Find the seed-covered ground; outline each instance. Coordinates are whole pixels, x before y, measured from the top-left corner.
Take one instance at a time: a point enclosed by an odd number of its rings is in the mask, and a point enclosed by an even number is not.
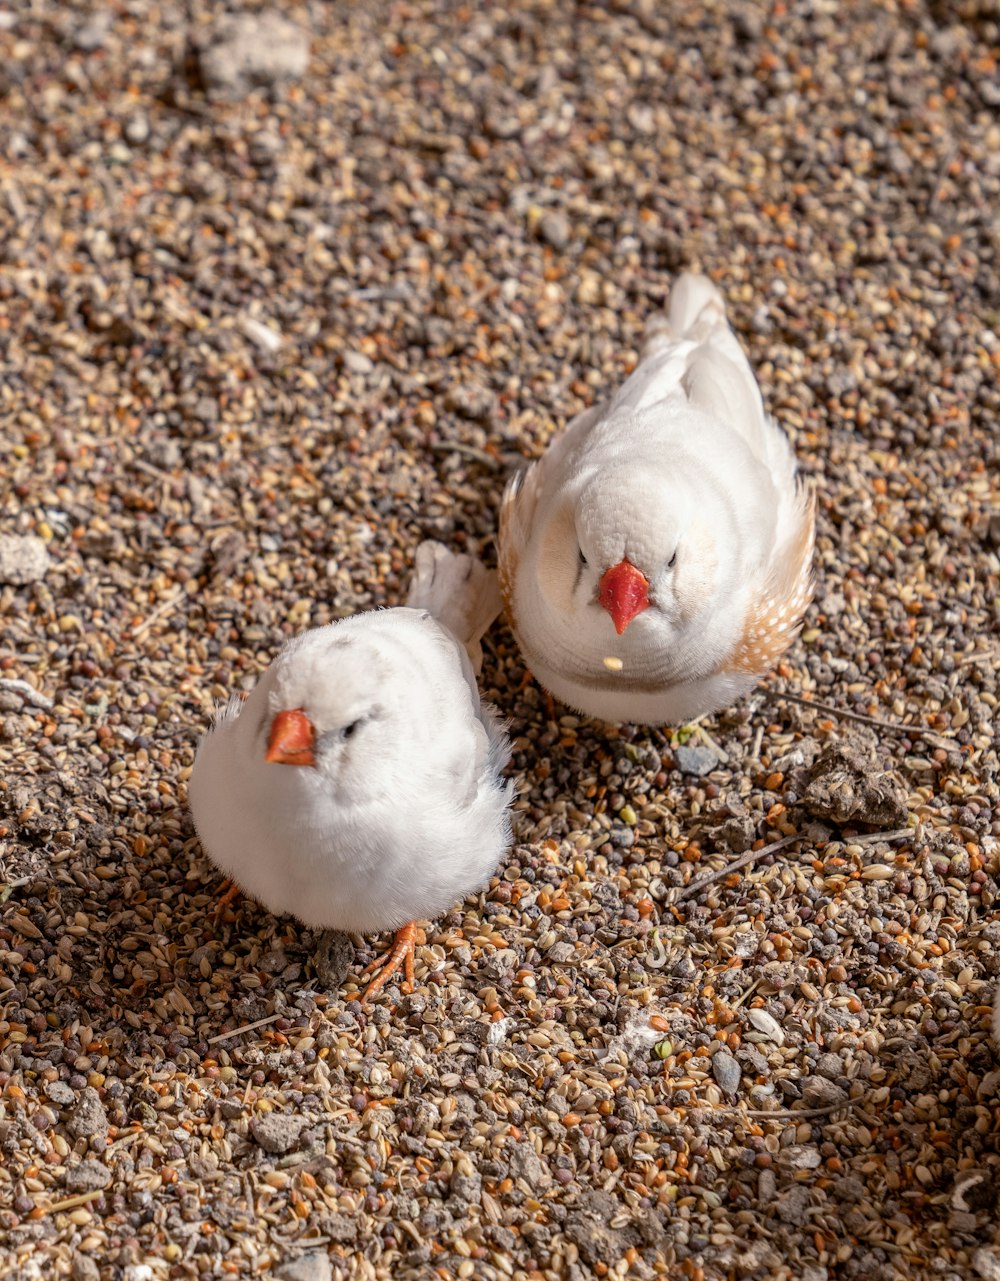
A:
[[[902,1279],[1000,1277],[1000,1062],[986,1030],[1000,958],[996,904],[998,603],[999,11],[991,0],[890,5],[805,3],[310,3],[255,23],[198,0],[33,1],[0,10],[0,323],[3,502],[0,529],[0,1267],[5,1278],[468,1278]],[[382,940],[364,939],[338,988],[318,982],[310,933],[245,901],[214,917],[220,881],[202,854],[184,804],[194,747],[218,700],[252,684],[286,636],[404,596],[416,544],[428,535],[490,558],[504,478],[633,366],[643,324],[684,266],[716,279],[819,502],[816,599],[788,659],[746,704],[682,731],[612,727],[548,709],[502,624],[488,636],[484,688],[512,723],[516,845],[488,888],[428,927],[412,996],[390,987],[373,1010],[360,1007],[358,971]]]

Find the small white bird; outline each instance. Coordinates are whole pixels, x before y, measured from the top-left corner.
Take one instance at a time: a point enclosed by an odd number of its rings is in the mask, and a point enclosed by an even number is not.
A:
[[[398,931],[393,949],[368,969],[381,969],[364,994],[368,1000],[402,963],[411,986],[416,919],[436,916],[488,881],[510,841],[509,807],[514,786],[500,777],[509,756],[508,739],[492,708],[481,703],[472,666],[481,656],[478,641],[501,608],[495,576],[471,556],[455,555],[438,543],[420,545],[407,606],[358,615],[301,635],[284,646],[245,702],[233,698],[200,743],[189,785],[189,801],[196,828],[209,858],[241,889],[275,913],[291,913],[309,927],[360,932]]]
[[[675,724],[731,704],[777,661],[794,637],[810,595],[815,505],[796,477],[795,457],[783,432],[767,417],[751,367],[726,319],[723,297],[707,278],[689,274],[677,280],[666,313],[651,320],[638,366],[615,396],[579,415],[538,461],[509,483],[502,505],[499,541],[500,584],[510,622],[532,673],[552,694],[587,715],[613,721]]]

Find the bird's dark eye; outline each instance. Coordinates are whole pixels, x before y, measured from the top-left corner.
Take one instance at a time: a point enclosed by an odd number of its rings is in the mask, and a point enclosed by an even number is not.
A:
[[[341,729],[341,737],[345,740],[351,739],[362,723],[361,719],[357,719]]]
[[[581,566],[586,566],[588,563],[586,556],[582,549],[578,545],[578,552],[579,562]]]
[[[667,569],[673,568],[675,566],[677,559],[677,551],[675,550],[667,565]]]

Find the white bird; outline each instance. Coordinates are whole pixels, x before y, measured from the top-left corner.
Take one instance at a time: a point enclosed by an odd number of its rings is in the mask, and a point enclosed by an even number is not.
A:
[[[683,722],[735,702],[777,661],[794,637],[811,594],[814,502],[796,478],[795,458],[784,434],[767,415],[751,367],[727,321],[722,296],[707,278],[689,274],[677,280],[666,312],[651,319],[637,368],[614,396],[579,415],[541,458],[508,484],[500,513],[499,578],[509,621],[530,669],[543,686],[574,709],[604,720],[659,724]]]
[[[309,927],[352,932],[398,931],[393,949],[368,969],[380,969],[364,995],[371,998],[402,962],[411,987],[417,919],[436,916],[488,881],[510,841],[509,807],[514,786],[500,777],[509,756],[508,738],[493,709],[480,702],[473,663],[480,658],[479,639],[501,608],[495,576],[470,556],[453,554],[438,543],[420,545],[408,606],[364,613],[303,634],[284,646],[247,699],[233,698],[200,743],[189,785],[190,807],[204,850],[234,885],[275,913],[289,913]]]

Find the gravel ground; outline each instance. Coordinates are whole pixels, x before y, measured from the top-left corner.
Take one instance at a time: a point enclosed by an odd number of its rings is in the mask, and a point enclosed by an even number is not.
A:
[[[5,497],[0,542],[0,1268],[5,1278],[486,1278],[998,1278],[1000,1068],[986,1019],[1000,964],[997,694],[1000,124],[996,0],[899,4],[580,4],[316,3],[285,8],[309,42],[280,22],[213,28],[222,8],[195,0],[117,0],[105,8],[31,0],[0,11],[0,333]],[[819,497],[818,588],[800,642],[749,704],[678,733],[614,728],[547,711],[504,626],[488,637],[484,686],[513,724],[517,844],[491,886],[428,928],[415,992],[360,1009],[357,972],[379,941],[345,950],[342,988],[321,988],[309,933],[244,902],[214,921],[218,881],[201,852],[183,803],[194,747],[217,699],[251,683],[288,634],[403,597],[415,545],[428,535],[490,556],[504,475],[631,367],[644,320],[685,265],[714,277]]]

